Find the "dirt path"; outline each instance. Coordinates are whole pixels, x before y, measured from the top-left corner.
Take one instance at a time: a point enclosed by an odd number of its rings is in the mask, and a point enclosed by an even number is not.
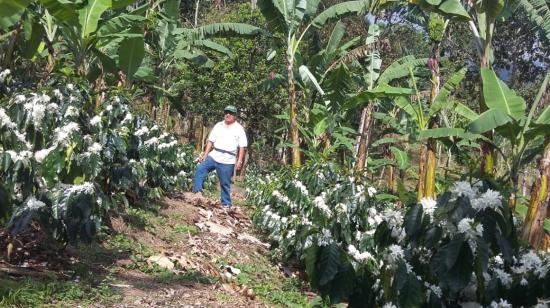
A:
[[[249,216],[244,207],[236,206],[229,210],[221,209],[218,203],[212,199],[198,198],[190,193],[178,193],[166,198],[157,205],[155,212],[132,209],[111,220],[112,228],[111,234],[102,239],[102,243],[94,246],[66,249],[53,263],[51,255],[44,257],[48,262],[38,259],[25,259],[23,254],[18,262],[19,266],[0,260],[0,280],[18,283],[26,274],[14,275],[24,265],[26,272],[37,273],[36,277],[49,276],[55,271],[58,279],[65,279],[69,282],[86,283],[91,287],[89,296],[83,295],[70,300],[54,298],[41,303],[46,306],[72,306],[76,304],[94,307],[239,307],[308,306],[314,294],[307,290],[299,272],[274,263],[269,258],[270,253],[269,244],[262,242],[254,232]],[[106,299],[101,295],[104,288],[111,295]],[[49,264],[58,264],[55,269],[48,268]],[[237,194],[236,200],[243,198]],[[13,295],[21,291],[14,290]],[[8,273],[8,278],[1,273]]]
[[[236,206],[229,210],[221,209],[218,203],[211,199],[201,198],[189,193],[181,193],[165,199],[159,215],[166,218],[165,228],[157,228],[152,232],[131,230],[127,224],[114,224],[116,229],[126,234],[134,233],[137,238],[161,253],[147,257],[147,263],[156,267],[163,267],[169,271],[164,273],[165,279],[152,278],[138,269],[122,269],[116,273],[116,282],[112,285],[119,286],[124,298],[114,307],[257,307],[293,304],[299,304],[286,301],[284,292],[301,290],[282,290],[287,279],[298,274],[291,270],[274,266],[266,257],[270,245],[262,242],[255,236],[250,219],[242,207]],[[180,227],[174,239],[173,230],[179,226],[195,226],[184,230]],[[305,293],[291,295],[305,300]]]

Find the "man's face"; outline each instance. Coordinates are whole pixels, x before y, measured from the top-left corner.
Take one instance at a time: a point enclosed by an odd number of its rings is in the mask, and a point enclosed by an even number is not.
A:
[[[228,111],[224,111],[224,120],[226,124],[232,124],[236,119],[236,114],[232,112]]]

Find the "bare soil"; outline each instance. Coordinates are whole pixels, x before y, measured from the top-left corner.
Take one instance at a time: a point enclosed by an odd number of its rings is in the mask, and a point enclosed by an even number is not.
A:
[[[276,305],[258,297],[254,289],[237,279],[240,270],[234,266],[240,264],[253,264],[257,259],[264,258],[270,244],[262,242],[254,232],[249,216],[243,208],[237,206],[227,210],[221,208],[219,202],[189,193],[176,193],[164,199],[156,216],[157,224],[149,226],[137,226],[123,215],[111,218],[111,235],[102,240],[106,243],[117,234],[122,234],[136,244],[147,248],[150,253],[141,257],[135,248],[133,252],[118,249],[107,244],[83,245],[61,249],[46,238],[36,224],[15,240],[9,239],[5,230],[0,230],[0,247],[6,247],[11,242],[9,259],[7,250],[0,255],[0,275],[14,280],[30,277],[56,276],[60,279],[75,279],[75,265],[84,264],[90,267],[90,275],[98,281],[110,275],[109,285],[118,295],[116,302],[107,304],[99,302],[93,307],[261,307]],[[281,278],[300,275],[298,271],[270,264]],[[191,226],[192,230],[183,231],[177,226]],[[143,267],[161,269],[160,271],[144,271]],[[261,279],[267,273],[255,273],[257,279]],[[303,293],[310,297],[314,295],[304,288]],[[236,194],[235,198],[243,197]]]

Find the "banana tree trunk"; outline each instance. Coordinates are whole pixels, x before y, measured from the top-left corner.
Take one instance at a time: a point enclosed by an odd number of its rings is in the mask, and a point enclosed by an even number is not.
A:
[[[388,190],[393,193],[395,192],[396,182],[396,169],[394,165],[388,165],[388,180],[387,184],[388,186]],[[388,157],[390,160],[394,160],[395,156],[393,152],[388,149],[387,148]]]
[[[427,156],[426,161],[425,185],[422,197],[426,197],[435,199],[435,179],[437,166],[436,151],[437,144],[435,139],[430,138],[427,142],[426,149]],[[438,42],[433,45],[432,54],[429,60],[429,67],[431,71],[431,85],[430,100],[429,102],[430,106],[434,103],[440,89],[440,72],[439,68],[440,54],[440,43]],[[433,115],[428,124],[429,129],[433,129],[437,127],[437,115]]]
[[[359,174],[363,172],[366,165],[366,160],[368,151],[368,147],[370,142],[372,122],[372,115],[374,108],[374,104],[370,101],[367,106],[363,109],[360,123],[361,123],[360,127],[361,135],[360,133],[356,160],[356,164],[355,168],[357,173]]]
[[[292,167],[298,167],[301,165],[299,137],[297,119],[297,108],[296,95],[293,72],[294,62],[293,56],[287,56],[288,84],[288,89],[290,113],[290,134],[292,145]]]
[[[494,178],[494,152],[492,146],[487,142],[482,141],[481,146],[481,161],[480,166],[482,177],[489,178]],[[495,21],[488,20],[486,28],[486,38],[483,44],[483,50],[480,56],[480,69],[485,68],[490,68],[489,58],[491,53],[492,45],[491,46],[492,36]],[[479,81],[480,87],[480,111],[484,113],[487,109],[483,94],[483,82],[480,75]],[[483,135],[492,141],[493,135],[490,131]]]
[[[13,53],[15,49],[18,34],[21,30],[22,28],[22,24],[20,20],[16,25],[14,30],[10,37],[7,49],[5,53],[4,52],[3,65],[2,65],[5,69],[9,68],[13,69],[13,63],[12,59]]]
[[[547,237],[544,230],[544,221],[548,215],[548,207],[550,200],[550,137],[547,137],[545,143],[545,148],[542,156],[539,162],[539,169],[531,190],[531,197],[529,206],[523,229],[522,236],[523,240],[529,242],[535,249],[546,249],[547,247],[548,240],[544,239]]]
[[[419,174],[417,189],[417,200],[421,200],[424,196],[425,186],[426,185],[425,180],[425,175],[427,156],[427,148],[425,144],[422,144],[421,146],[419,160],[419,167],[418,176]]]

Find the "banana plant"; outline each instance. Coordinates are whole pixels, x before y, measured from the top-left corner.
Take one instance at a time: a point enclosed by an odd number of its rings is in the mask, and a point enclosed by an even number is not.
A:
[[[55,55],[54,44],[59,43],[72,55],[76,72],[83,77],[87,77],[100,62],[104,70],[108,70],[116,74],[119,69],[123,71],[127,78],[131,79],[139,66],[144,56],[143,33],[138,25],[144,21],[146,17],[141,16],[144,7],[128,12],[123,8],[136,1],[122,0],[115,1],[109,0],[91,0],[77,3],[55,0],[21,1],[4,0],[4,3],[19,2],[17,14],[11,16],[23,16],[31,19],[35,22],[16,21],[24,24],[27,28],[24,32],[39,33],[36,41],[45,43],[52,59]],[[0,18],[5,20],[11,11],[0,11]],[[34,54],[40,44],[34,44],[30,54]],[[0,28],[5,28],[14,25],[7,23],[0,23]],[[106,56],[110,52],[118,57]]]
[[[295,167],[301,166],[299,133],[298,129],[296,91],[295,87],[294,66],[296,58],[300,54],[299,48],[306,34],[308,34],[310,29],[321,29],[326,22],[346,15],[359,13],[366,5],[361,1],[348,1],[334,5],[317,15],[318,7],[321,0],[293,0],[289,1],[281,0],[262,0],[258,3],[262,13],[266,17],[268,26],[274,32],[282,32],[284,35],[284,43],[286,47],[287,77],[288,87],[290,119],[290,135],[292,143],[292,165]]]
[[[170,75],[178,78],[177,68],[182,62],[188,61],[195,65],[211,66],[213,62],[208,56],[206,52],[212,52],[229,57],[233,56],[231,50],[223,45],[213,40],[215,38],[237,37],[250,38],[261,35],[270,36],[268,32],[260,28],[251,25],[239,23],[215,23],[193,28],[184,28],[179,15],[180,0],[167,0],[160,9],[155,26],[150,32],[147,43],[156,52],[144,62],[153,63],[155,68],[141,68],[155,73],[152,79],[155,84],[157,102],[162,105],[164,99],[174,100],[171,105],[179,106],[175,99],[174,88],[167,85],[177,85],[177,80],[171,80]],[[156,6],[150,10],[157,10]]]
[[[523,233],[524,239],[536,247],[541,247],[543,230],[540,224],[544,219],[538,221],[534,218],[546,217],[546,208],[548,203],[546,182],[548,178],[549,166],[545,160],[548,155],[549,147],[548,131],[550,130],[550,106],[548,106],[535,118],[536,111],[539,106],[543,106],[548,99],[548,85],[550,78],[550,72],[548,72],[528,113],[525,100],[517,94],[498,78],[494,71],[484,68],[481,72],[484,84],[484,96],[488,106],[488,110],[472,119],[468,130],[474,133],[483,133],[493,130],[511,143],[512,153],[510,160],[509,178],[512,185],[512,192],[509,202],[510,208],[515,208],[516,202],[516,193],[518,186],[519,172],[522,167],[532,156],[527,152],[538,153],[543,152],[543,157],[539,164],[539,174],[533,186],[529,208]],[[538,144],[534,141],[542,141]]]

